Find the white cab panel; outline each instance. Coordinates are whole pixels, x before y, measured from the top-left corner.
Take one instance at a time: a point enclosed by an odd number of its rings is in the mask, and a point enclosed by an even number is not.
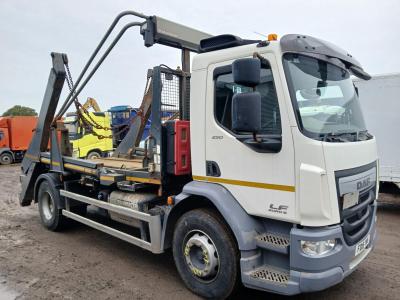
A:
[[[250,148],[240,141],[228,131],[221,127],[214,118],[214,84],[213,73],[215,68],[232,64],[233,60],[228,60],[209,65],[208,70],[206,103],[206,160],[217,162],[221,172],[221,176],[216,178],[228,179],[236,182],[232,184],[228,183],[219,183],[226,187],[249,214],[283,220],[296,222],[295,183],[294,160],[294,150],[283,89],[279,74],[275,56],[269,52],[261,54],[270,61],[278,99],[281,118],[282,136],[282,150],[278,153],[260,153]],[[244,57],[251,57],[255,49],[253,45],[248,52]],[[255,185],[261,184],[263,187],[246,186],[246,184]],[[291,190],[279,190],[280,185]],[[271,184],[271,188],[264,187]],[[194,170],[193,175],[198,175]],[[242,185],[241,181],[247,182]],[[205,170],[205,160],[203,168]],[[274,185],[279,185],[276,189]]]
[[[190,104],[190,114],[191,126],[190,130],[191,140],[191,155],[192,173],[198,175],[205,176],[205,127],[206,87],[207,73],[205,69],[194,70],[191,75]]]

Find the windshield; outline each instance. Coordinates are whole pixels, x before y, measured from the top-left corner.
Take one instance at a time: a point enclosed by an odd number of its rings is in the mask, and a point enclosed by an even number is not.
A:
[[[284,54],[284,65],[293,104],[297,111],[299,124],[304,134],[310,137],[325,141],[327,137],[340,136],[342,143],[345,136],[355,135],[356,138],[347,139],[350,141],[360,140],[359,135],[363,134],[365,139],[371,138],[367,133],[357,94],[348,71],[330,63],[315,58],[297,54]]]
[[[67,130],[68,130],[69,138],[70,140],[74,140],[80,138],[78,134],[78,121],[74,118],[67,117],[64,121],[64,125]]]

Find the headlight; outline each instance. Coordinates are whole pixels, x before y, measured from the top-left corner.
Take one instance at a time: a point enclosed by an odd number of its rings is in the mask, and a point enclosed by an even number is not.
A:
[[[333,250],[336,244],[336,240],[328,240],[324,241],[301,241],[301,248],[304,254],[311,256],[314,256],[323,255]]]

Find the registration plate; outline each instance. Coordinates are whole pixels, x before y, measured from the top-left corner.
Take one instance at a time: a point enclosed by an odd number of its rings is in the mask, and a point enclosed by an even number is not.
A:
[[[355,257],[356,256],[362,252],[362,251],[366,249],[369,244],[370,240],[370,235],[369,235],[366,237],[360,242],[356,245],[355,253]]]

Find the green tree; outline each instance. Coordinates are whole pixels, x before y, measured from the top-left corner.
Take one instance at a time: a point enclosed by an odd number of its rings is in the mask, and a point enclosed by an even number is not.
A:
[[[37,114],[35,110],[31,108],[19,105],[16,105],[4,112],[2,116],[37,116]]]

